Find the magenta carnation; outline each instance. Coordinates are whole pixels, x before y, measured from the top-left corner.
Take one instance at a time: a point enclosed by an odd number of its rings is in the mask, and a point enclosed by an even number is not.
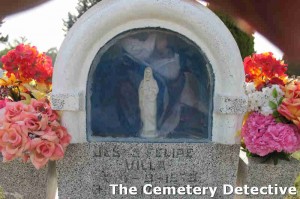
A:
[[[264,156],[276,151],[281,152],[292,153],[300,149],[300,135],[298,129],[295,125],[289,124],[280,123],[276,123],[275,119],[271,115],[265,116],[259,113],[255,112],[250,114],[242,129],[242,136],[244,140],[246,147],[250,152],[256,154],[260,156]]]

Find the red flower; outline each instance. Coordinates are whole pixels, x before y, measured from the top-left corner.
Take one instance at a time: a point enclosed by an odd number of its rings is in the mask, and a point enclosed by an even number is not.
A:
[[[254,82],[256,86],[257,90],[258,89],[265,86],[269,84],[275,84],[284,85],[284,80],[285,80],[287,76],[285,73],[287,70],[287,64],[285,64],[281,61],[277,60],[276,59],[271,52],[267,52],[269,53],[255,54],[251,55],[253,56],[249,56],[244,59],[244,66],[246,78],[246,82]]]
[[[10,51],[4,56],[1,59],[3,64],[3,68],[7,71],[7,75],[9,78],[12,73],[20,80],[26,82],[30,81],[33,79],[41,83],[51,84],[52,74],[53,73],[52,60],[50,57],[43,53],[39,53],[36,48],[37,47],[32,47],[28,45],[20,44],[14,49]]]

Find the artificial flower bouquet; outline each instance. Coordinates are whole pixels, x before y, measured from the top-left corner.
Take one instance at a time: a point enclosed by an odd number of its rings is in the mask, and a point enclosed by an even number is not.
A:
[[[284,159],[288,160],[290,155],[300,150],[300,80],[296,78],[290,78],[286,75],[287,65],[282,61],[276,60],[272,53],[264,53],[262,54],[254,54],[244,59],[244,66],[246,77],[245,90],[248,97],[248,112],[244,119],[241,133],[242,141],[242,145],[249,156],[255,156],[264,157],[265,160],[272,158],[277,165],[278,159]]]
[[[37,169],[42,168],[50,160],[58,160],[63,158],[66,149],[70,142],[71,137],[67,131],[60,123],[60,117],[58,112],[51,109],[49,101],[49,94],[51,91],[51,83],[53,70],[52,61],[50,57],[43,53],[39,53],[36,48],[29,45],[20,44],[1,58],[4,70],[0,82],[0,151],[2,154],[4,162],[8,162],[20,157],[26,163],[29,159]]]

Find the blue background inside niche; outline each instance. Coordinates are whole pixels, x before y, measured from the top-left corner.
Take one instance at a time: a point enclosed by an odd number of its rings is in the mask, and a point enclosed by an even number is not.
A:
[[[144,29],[136,29],[122,33],[111,40],[103,47],[99,51],[94,59],[89,73],[87,95],[87,124],[88,140],[93,141],[126,141],[175,142],[180,140],[189,141],[211,141],[212,113],[214,80],[212,68],[208,60],[199,47],[182,35],[169,30],[153,28],[148,28]],[[138,88],[144,77],[144,71],[146,67],[152,67],[154,79],[158,82],[159,92],[157,98],[157,132],[160,137],[153,139],[143,139],[139,137],[142,126],[140,116]]]

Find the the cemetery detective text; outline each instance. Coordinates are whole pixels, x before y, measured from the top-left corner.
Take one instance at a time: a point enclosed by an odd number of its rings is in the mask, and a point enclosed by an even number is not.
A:
[[[221,189],[223,195],[271,195],[297,195],[296,187],[280,187],[276,184],[259,187],[251,187],[247,185],[234,187],[233,185],[225,184],[221,187],[208,187],[192,186],[188,185],[176,187],[174,186],[166,187],[155,186],[151,184],[146,184],[140,188],[134,186],[128,187],[121,184],[109,184],[111,195],[136,195],[140,193],[143,195],[207,195],[211,197],[214,197],[219,189]]]

